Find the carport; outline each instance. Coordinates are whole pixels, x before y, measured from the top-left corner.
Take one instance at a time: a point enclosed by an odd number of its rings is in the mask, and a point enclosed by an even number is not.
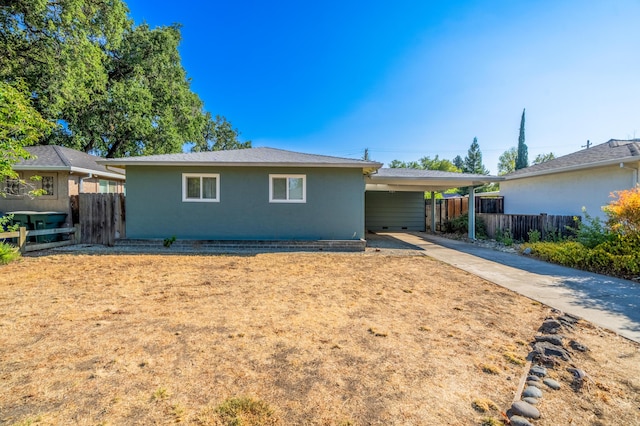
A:
[[[475,211],[474,188],[488,183],[500,181],[504,178],[494,176],[426,170],[399,168],[382,168],[366,177],[365,212],[365,223],[368,229],[374,230],[405,231],[425,231],[424,192],[430,192],[433,200],[435,193],[454,188],[469,187],[469,239],[475,239]],[[435,229],[435,203],[432,203],[432,219],[431,230]]]

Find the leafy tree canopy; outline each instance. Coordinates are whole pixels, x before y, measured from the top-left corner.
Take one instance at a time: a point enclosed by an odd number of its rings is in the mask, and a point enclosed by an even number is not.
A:
[[[538,164],[555,159],[556,158],[553,152],[549,152],[551,153],[542,154],[538,154],[534,160],[532,164],[534,165]]]
[[[233,128],[231,123],[227,121],[225,117],[217,115],[214,120],[208,111],[205,115],[205,121],[204,138],[196,143],[191,149],[192,152],[213,151],[248,148],[251,148],[251,141],[239,142],[240,130]]]
[[[24,147],[35,143],[52,129],[52,124],[43,119],[30,103],[25,85],[17,83],[13,85],[0,81],[0,179],[3,183],[7,177],[16,179],[17,175],[12,168],[14,164],[30,157]],[[0,195],[6,195],[4,185],[0,185]]]
[[[390,168],[407,168],[429,170],[435,170],[460,173],[462,171],[449,160],[445,159],[440,159],[437,154],[433,159],[428,156],[423,157],[417,161],[404,162],[397,160],[393,160],[389,165]]]
[[[515,171],[515,167],[517,155],[517,150],[514,146],[505,151],[499,158],[498,169],[498,175],[504,175]]]
[[[10,82],[19,79],[25,81],[35,109],[49,122],[62,124],[42,142],[63,145],[104,156],[115,157],[180,152],[184,144],[190,142],[202,149],[223,149],[248,147],[251,143],[238,141],[239,133],[222,116],[215,119],[203,111],[203,102],[192,91],[178,51],[181,38],[179,24],[151,29],[146,23],[136,27],[128,17],[126,4],[120,0],[0,0],[0,81]]]

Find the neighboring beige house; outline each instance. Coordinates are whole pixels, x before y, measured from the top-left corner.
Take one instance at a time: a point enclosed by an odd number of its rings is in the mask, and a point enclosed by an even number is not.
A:
[[[640,139],[626,140],[613,140],[539,164],[513,172],[504,176],[504,181],[500,183],[500,193],[504,198],[504,214],[529,214],[570,215],[581,216],[583,206],[589,215],[594,217],[607,218],[602,209],[613,199],[609,196],[612,192],[634,188],[638,183],[638,171],[640,167]]]
[[[124,193],[125,177],[124,170],[97,164],[96,161],[102,158],[64,147],[49,145],[26,147],[26,150],[34,157],[16,164],[12,167],[18,174],[21,180],[26,181],[27,185],[20,184],[18,180],[6,179],[3,183],[6,197],[0,197],[0,212],[23,211],[47,211],[64,212],[68,214],[67,223],[71,224],[71,209],[69,196],[81,193]],[[25,194],[31,189],[42,189],[46,190],[46,195],[31,197]],[[29,180],[33,176],[38,176],[42,179],[34,181]]]

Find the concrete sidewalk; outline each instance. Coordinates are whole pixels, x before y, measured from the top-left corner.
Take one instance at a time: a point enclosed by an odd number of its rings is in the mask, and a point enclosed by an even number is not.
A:
[[[601,327],[611,330],[633,341],[640,342],[640,283],[610,277],[578,270],[544,262],[522,255],[501,252],[460,241],[443,238],[424,233],[384,233],[380,235],[387,236],[419,248],[426,255],[471,273],[530,298],[567,313],[573,314]]]

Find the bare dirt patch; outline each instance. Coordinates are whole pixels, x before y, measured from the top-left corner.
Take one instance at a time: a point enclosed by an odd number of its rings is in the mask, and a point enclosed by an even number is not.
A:
[[[501,417],[499,411],[509,408],[524,368],[520,363],[530,351],[530,343],[550,309],[476,277],[423,256],[392,256],[376,254],[313,254],[293,253],[244,256],[87,255],[69,254],[29,258],[0,268],[0,424],[160,424],[178,422],[189,424],[224,424],[236,409],[244,410],[250,424],[324,424],[329,425],[400,424],[481,424],[484,419]],[[592,350],[579,358],[581,367],[593,377],[593,384],[578,391],[566,387],[544,398],[540,406],[544,417],[535,424],[637,424],[640,420],[640,353],[637,345],[583,322],[575,333]],[[553,374],[565,385],[572,379],[561,371]]]

